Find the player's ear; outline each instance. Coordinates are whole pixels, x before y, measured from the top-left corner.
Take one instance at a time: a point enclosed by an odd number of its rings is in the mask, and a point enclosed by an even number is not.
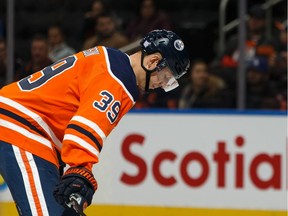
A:
[[[147,56],[149,57],[148,60],[147,65],[147,69],[151,70],[155,69],[158,64],[162,58],[161,54],[157,52],[158,53],[154,53]]]

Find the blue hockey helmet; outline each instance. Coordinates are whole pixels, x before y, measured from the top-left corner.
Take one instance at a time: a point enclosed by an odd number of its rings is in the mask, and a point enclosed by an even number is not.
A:
[[[167,66],[172,72],[175,78],[178,79],[186,73],[190,65],[190,62],[188,53],[181,38],[178,35],[171,31],[165,30],[153,30],[144,37],[140,43],[142,49],[142,53],[146,53],[147,55],[158,52],[162,55],[163,59],[159,62],[159,66],[163,67]],[[146,70],[147,73],[152,72]]]

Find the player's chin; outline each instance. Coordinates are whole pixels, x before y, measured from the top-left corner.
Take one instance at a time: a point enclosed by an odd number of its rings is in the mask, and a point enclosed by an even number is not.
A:
[[[144,93],[145,93],[145,88],[144,88],[140,86],[138,86],[138,89],[141,94]]]
[[[152,84],[149,88],[150,90],[154,90],[158,88],[161,88],[161,84]]]

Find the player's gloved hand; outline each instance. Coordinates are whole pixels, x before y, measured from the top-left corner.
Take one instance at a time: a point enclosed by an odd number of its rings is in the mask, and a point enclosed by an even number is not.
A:
[[[84,199],[83,206],[80,206],[83,210],[88,206],[90,205],[93,197],[93,195],[97,188],[97,182],[92,173],[87,169],[83,167],[70,167],[65,173],[62,177],[59,183],[57,184],[53,194],[57,202],[63,206],[65,207],[69,206],[66,204],[70,203],[70,196],[73,194],[78,194]]]

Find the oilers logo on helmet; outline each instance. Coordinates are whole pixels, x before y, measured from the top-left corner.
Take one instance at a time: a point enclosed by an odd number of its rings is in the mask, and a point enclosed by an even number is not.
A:
[[[177,39],[174,43],[174,47],[177,49],[175,50],[182,51],[184,49],[184,45],[183,41],[178,39],[178,41]]]

